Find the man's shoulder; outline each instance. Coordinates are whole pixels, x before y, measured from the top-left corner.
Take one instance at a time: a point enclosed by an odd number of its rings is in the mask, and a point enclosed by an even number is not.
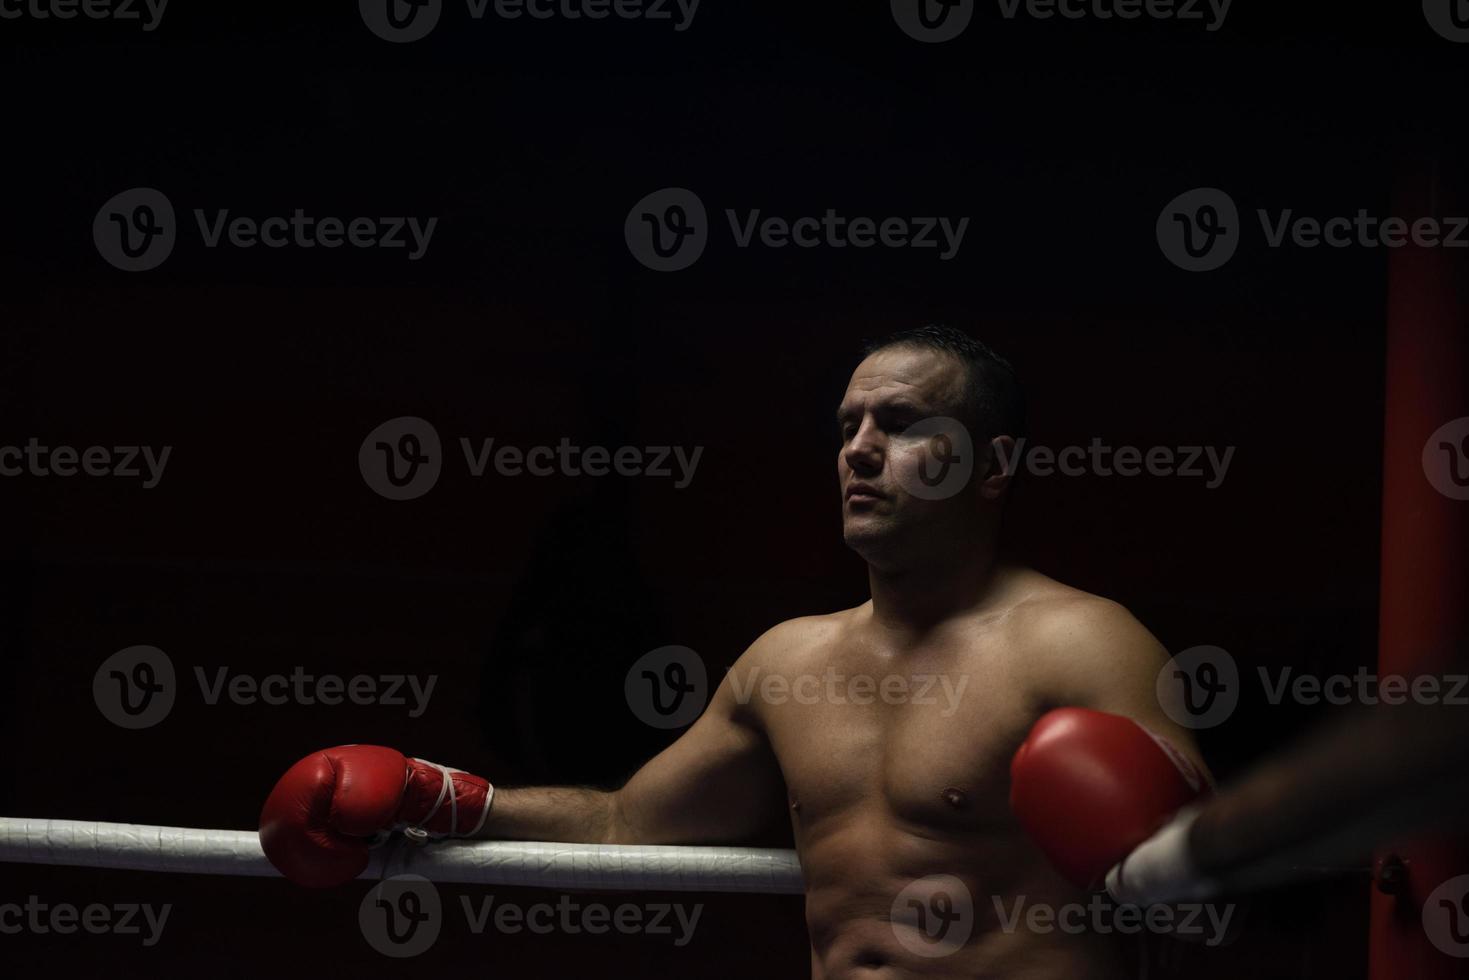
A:
[[[836,612],[803,616],[783,621],[770,628],[753,643],[742,658],[755,662],[770,662],[773,658],[786,662],[803,654],[825,650],[840,639],[869,608],[870,602],[863,605]]]
[[[1113,671],[1135,669],[1154,671],[1166,655],[1155,636],[1120,602],[1048,579],[1017,604],[1011,616],[1018,648],[1025,650],[1033,668],[1040,673],[1060,672],[1067,674],[1093,667]]]
[[[1041,649],[1075,649],[1078,645],[1088,647],[1119,641],[1127,645],[1149,635],[1147,630],[1127,608],[1117,601],[1067,585],[1035,572],[1035,581],[1026,581],[1024,591],[1009,614],[1018,634],[1031,646]]]

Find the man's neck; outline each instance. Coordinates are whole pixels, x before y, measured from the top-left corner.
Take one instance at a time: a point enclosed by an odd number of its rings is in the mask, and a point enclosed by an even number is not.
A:
[[[981,549],[948,563],[931,563],[920,568],[884,569],[869,565],[869,581],[872,599],[874,621],[884,629],[907,634],[921,634],[958,615],[979,609],[991,600],[1004,566],[993,549]]]

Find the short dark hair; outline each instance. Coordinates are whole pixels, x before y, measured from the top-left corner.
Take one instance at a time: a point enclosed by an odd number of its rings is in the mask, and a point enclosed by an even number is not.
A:
[[[862,351],[864,357],[891,347],[915,347],[945,352],[959,359],[965,366],[966,378],[959,410],[964,417],[960,419],[978,436],[987,439],[1006,434],[1020,441],[1026,435],[1026,409],[1024,395],[1017,375],[1011,364],[982,342],[959,330],[940,323],[934,323],[919,327],[901,330],[865,344]]]

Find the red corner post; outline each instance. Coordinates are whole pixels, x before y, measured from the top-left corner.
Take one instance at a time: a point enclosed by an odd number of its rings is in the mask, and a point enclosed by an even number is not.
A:
[[[1389,249],[1379,645],[1379,668],[1381,675],[1464,672],[1463,654],[1469,634],[1469,501],[1444,493],[1445,480],[1465,479],[1469,466],[1469,429],[1459,428],[1453,449],[1435,435],[1447,424],[1469,416],[1465,375],[1469,360],[1469,249],[1415,244]],[[1469,872],[1469,847],[1464,839],[1406,840],[1377,854],[1378,868],[1396,856],[1405,870],[1395,895],[1375,887],[1371,897],[1370,980],[1440,980],[1469,977],[1469,891],[1453,886],[1447,894],[1439,887]],[[1391,214],[1405,219],[1436,218],[1445,235],[1453,217],[1467,215],[1457,165],[1447,157],[1413,163],[1398,180]],[[1434,905],[1435,925],[1425,929],[1425,903]]]

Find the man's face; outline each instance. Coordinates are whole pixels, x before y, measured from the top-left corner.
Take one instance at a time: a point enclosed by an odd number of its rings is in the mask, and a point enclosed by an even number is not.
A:
[[[874,564],[909,564],[963,539],[978,518],[977,501],[967,485],[943,495],[923,493],[921,488],[933,482],[935,462],[954,445],[925,424],[910,432],[916,422],[958,414],[966,372],[961,360],[938,350],[901,346],[877,351],[856,367],[838,411],[841,445],[837,463],[846,543]]]

